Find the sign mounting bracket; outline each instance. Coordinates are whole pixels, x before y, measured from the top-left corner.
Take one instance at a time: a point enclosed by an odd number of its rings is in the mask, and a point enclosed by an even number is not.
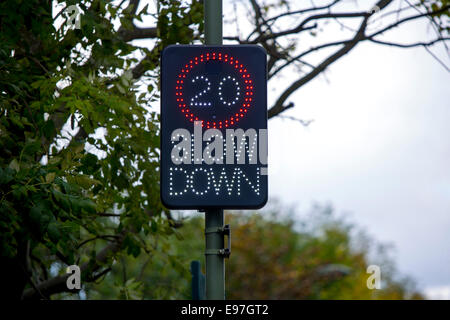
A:
[[[215,249],[207,249],[205,252],[206,255],[218,255],[222,256],[228,259],[231,253],[231,229],[229,224],[227,224],[221,227],[214,227],[206,228],[205,233],[205,235],[212,234],[219,234],[223,236],[225,236],[226,235],[228,240],[228,244],[227,248]]]

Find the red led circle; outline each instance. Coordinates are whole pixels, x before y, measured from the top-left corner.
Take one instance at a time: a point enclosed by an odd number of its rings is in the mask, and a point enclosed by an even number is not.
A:
[[[184,66],[177,77],[175,89],[176,101],[181,111],[190,122],[201,121],[202,127],[211,128],[227,128],[232,126],[245,116],[251,106],[253,99],[253,82],[247,70],[243,64],[239,63],[239,60],[227,54],[212,52],[208,52],[195,57]],[[184,82],[188,74],[197,66],[209,60],[220,61],[224,63],[228,63],[238,71],[244,83],[244,100],[236,112],[235,112],[226,119],[218,121],[208,121],[200,119],[194,113],[186,104],[183,95]]]

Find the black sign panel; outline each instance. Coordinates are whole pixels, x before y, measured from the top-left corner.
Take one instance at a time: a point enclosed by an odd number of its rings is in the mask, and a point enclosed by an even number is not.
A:
[[[262,47],[249,45],[229,46],[205,46],[177,45],[164,48],[161,60],[161,199],[167,208],[188,209],[222,208],[235,209],[260,208],[266,203],[268,195],[267,180],[267,94],[266,53]]]

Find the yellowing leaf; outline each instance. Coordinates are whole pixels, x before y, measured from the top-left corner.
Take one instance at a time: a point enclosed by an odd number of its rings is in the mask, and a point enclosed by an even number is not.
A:
[[[9,168],[14,169],[12,170],[18,171],[20,170],[20,166],[16,159],[14,159],[10,162],[9,167]]]
[[[56,173],[55,172],[51,172],[47,174],[45,178],[46,183],[50,183],[53,182],[56,176]]]

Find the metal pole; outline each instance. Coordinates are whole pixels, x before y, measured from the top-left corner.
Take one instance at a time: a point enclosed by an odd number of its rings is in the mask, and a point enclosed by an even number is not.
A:
[[[205,44],[214,45],[222,45],[222,0],[204,0],[205,39]]]
[[[225,300],[225,271],[224,256],[217,253],[220,250],[224,248],[224,234],[217,232],[206,232],[206,300]],[[222,45],[222,0],[204,0],[205,43],[207,45]],[[222,208],[221,209],[205,210],[205,230],[207,231],[224,227],[224,216]]]
[[[224,255],[219,254],[219,250],[224,249],[224,237],[223,233],[217,232],[207,232],[206,235],[206,300],[225,300],[225,270]],[[222,228],[224,224],[224,215],[222,209],[217,209],[213,210],[205,210],[205,230],[212,230]]]

